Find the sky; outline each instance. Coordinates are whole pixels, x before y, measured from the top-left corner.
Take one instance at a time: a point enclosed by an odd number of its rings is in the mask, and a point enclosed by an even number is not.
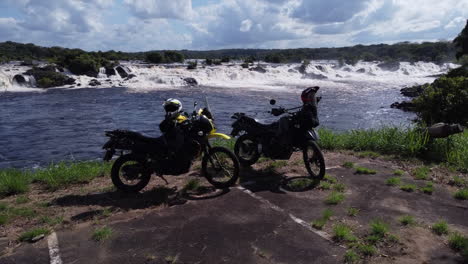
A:
[[[11,41],[47,46],[59,46],[71,48],[79,48],[90,51],[102,50],[139,51],[170,49],[206,50],[232,48],[299,48],[340,47],[361,44],[393,43],[405,41],[418,42],[427,41],[452,40],[464,27],[468,18],[468,0],[0,0],[0,42]]]

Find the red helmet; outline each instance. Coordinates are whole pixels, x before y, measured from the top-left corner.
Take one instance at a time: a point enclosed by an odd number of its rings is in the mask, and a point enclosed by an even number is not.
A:
[[[302,93],[301,95],[301,99],[304,104],[307,103],[313,102],[314,99],[315,101],[315,95],[319,88],[318,86],[313,86],[315,87],[310,87],[305,89]]]

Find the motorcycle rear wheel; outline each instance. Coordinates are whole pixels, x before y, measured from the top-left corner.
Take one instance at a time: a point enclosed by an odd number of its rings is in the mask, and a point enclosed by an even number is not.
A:
[[[240,136],[236,141],[234,148],[234,152],[238,159],[240,163],[244,166],[250,166],[257,162],[260,157],[257,140],[251,136],[247,134]]]
[[[207,179],[210,184],[219,189],[222,189],[230,187],[235,184],[239,176],[239,162],[237,158],[231,151],[226,148],[222,147],[212,147],[208,155],[204,155],[202,162],[202,172],[203,176]]]
[[[111,177],[112,181],[116,188],[122,191],[130,193],[134,193],[138,192],[144,188],[149,182],[151,176],[151,172],[146,168],[144,166],[138,158],[131,154],[125,154],[127,155],[120,156],[114,163],[111,170]]]
[[[325,163],[323,154],[320,149],[316,142],[310,140],[305,143],[303,150],[303,159],[307,170],[311,178],[315,180],[322,180],[325,174]]]

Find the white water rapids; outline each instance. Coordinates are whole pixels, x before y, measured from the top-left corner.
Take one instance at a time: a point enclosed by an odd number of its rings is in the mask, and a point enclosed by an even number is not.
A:
[[[383,64],[376,62],[360,62],[355,65],[345,65],[341,66],[335,61],[312,61],[303,73],[299,72],[300,64],[269,64],[265,63],[255,64],[248,69],[242,68],[239,63],[234,63],[216,66],[203,66],[200,60],[198,69],[188,70],[185,65],[151,65],[134,62],[121,62],[126,73],[136,75],[132,78],[122,78],[119,74],[107,76],[103,67],[96,78],[85,76],[75,76],[66,71],[67,75],[76,79],[76,83],[61,88],[81,88],[90,87],[89,82],[95,78],[101,83],[94,88],[119,87],[126,87],[135,91],[143,91],[165,89],[174,89],[187,86],[186,78],[193,78],[202,86],[243,89],[266,90],[281,90],[293,87],[304,87],[313,85],[334,87],[342,90],[354,89],[354,85],[348,85],[349,82],[360,82],[381,84],[385,87],[399,87],[424,83],[433,81],[435,76],[446,72],[457,65],[450,63],[439,65],[433,63],[423,62],[410,63],[406,62]],[[19,85],[14,79],[14,75],[20,75],[31,67],[19,66],[13,63],[11,64],[0,65],[0,91],[16,92],[29,91],[42,91],[34,87],[34,80],[29,80],[27,75],[22,75],[26,80],[26,84]],[[375,90],[381,85],[369,85]]]

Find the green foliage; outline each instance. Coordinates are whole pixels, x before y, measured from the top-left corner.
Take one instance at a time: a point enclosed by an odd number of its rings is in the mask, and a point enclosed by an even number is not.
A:
[[[407,226],[414,225],[416,222],[413,216],[409,215],[404,215],[400,217],[399,216],[398,220],[402,225]]]
[[[328,174],[325,174],[323,179],[328,182],[332,184],[333,184],[337,183],[337,179],[332,176]]]
[[[206,59],[205,62],[206,65],[211,66],[213,64],[213,60],[211,59]]]
[[[355,173],[358,174],[376,174],[377,172],[376,170],[368,169],[370,168],[360,167],[356,167],[356,169]]]
[[[338,192],[344,192],[346,188],[346,185],[342,183],[338,183],[334,185],[333,186],[333,190],[334,190]]]
[[[374,159],[380,156],[381,155],[377,153],[372,151],[366,151],[358,153],[358,156],[361,158],[372,158]]]
[[[337,241],[338,242],[353,242],[357,240],[356,236],[353,235],[352,232],[351,228],[344,224],[336,224],[333,228],[333,240]]]
[[[113,234],[113,230],[109,227],[101,227],[103,228],[99,228],[95,229],[92,235],[92,239],[99,242],[109,239]]]
[[[326,181],[321,181],[318,187],[319,189],[323,190],[327,190],[331,189],[332,185],[332,184]]]
[[[428,182],[424,187],[420,188],[421,191],[426,194],[432,194],[434,190],[434,187],[432,182]]]
[[[396,169],[398,170],[394,170],[393,173],[394,175],[398,176],[402,176],[405,172],[402,170]]]
[[[177,62],[182,63],[184,60],[184,55],[181,53],[174,51],[165,51],[164,54],[164,58],[166,63],[172,63]]]
[[[438,235],[444,235],[449,233],[449,230],[447,222],[443,220],[441,220],[433,224],[431,228],[434,233]]]
[[[441,122],[468,124],[468,109],[465,104],[468,100],[468,77],[457,77],[451,78],[445,77],[441,77],[425,89],[421,95],[414,100],[417,114],[425,123],[430,124]]]
[[[265,62],[276,63],[281,63],[285,61],[285,57],[281,54],[280,53],[277,53],[273,54],[269,54],[265,56]]]
[[[333,191],[333,192],[329,194],[325,200],[325,203],[329,205],[336,205],[343,201],[345,197],[344,194],[339,192]]]
[[[51,226],[59,225],[63,223],[64,219],[62,216],[56,217],[44,216],[40,218],[40,222],[43,224],[47,224]]]
[[[467,185],[468,184],[467,180],[461,177],[457,176],[452,176],[454,177],[450,180],[449,184],[452,185],[460,187],[463,187]]]
[[[463,56],[468,54],[468,19],[466,25],[464,28],[454,40],[455,41],[453,41],[458,50],[457,51],[456,55],[457,59]]]
[[[401,178],[399,177],[392,177],[386,180],[386,185],[392,186],[396,186],[400,185],[401,181]]]
[[[145,59],[147,62],[159,64],[164,62],[164,58],[162,54],[158,52],[148,52],[147,54],[146,52],[146,57]]]
[[[101,66],[98,60],[89,54],[84,53],[84,54],[79,55],[70,59],[68,63],[64,65],[63,66],[67,68],[73,73],[77,75],[86,75],[93,76],[95,77],[99,71],[99,67]]]
[[[468,189],[460,189],[462,190],[458,190],[454,195],[455,198],[461,200],[468,200]]]
[[[5,196],[24,193],[28,191],[29,187],[28,186],[31,180],[30,173],[15,169],[0,169],[0,197]]]
[[[19,236],[18,240],[22,242],[29,241],[30,241],[34,238],[40,235],[46,235],[50,233],[50,230],[46,228],[36,228],[29,231],[23,233]]]
[[[358,244],[356,248],[357,248],[358,252],[363,255],[369,257],[375,255],[377,253],[377,249],[372,245],[362,244]]]
[[[29,197],[22,195],[23,196],[18,196],[15,201],[16,204],[21,204],[28,203],[30,201]]]

